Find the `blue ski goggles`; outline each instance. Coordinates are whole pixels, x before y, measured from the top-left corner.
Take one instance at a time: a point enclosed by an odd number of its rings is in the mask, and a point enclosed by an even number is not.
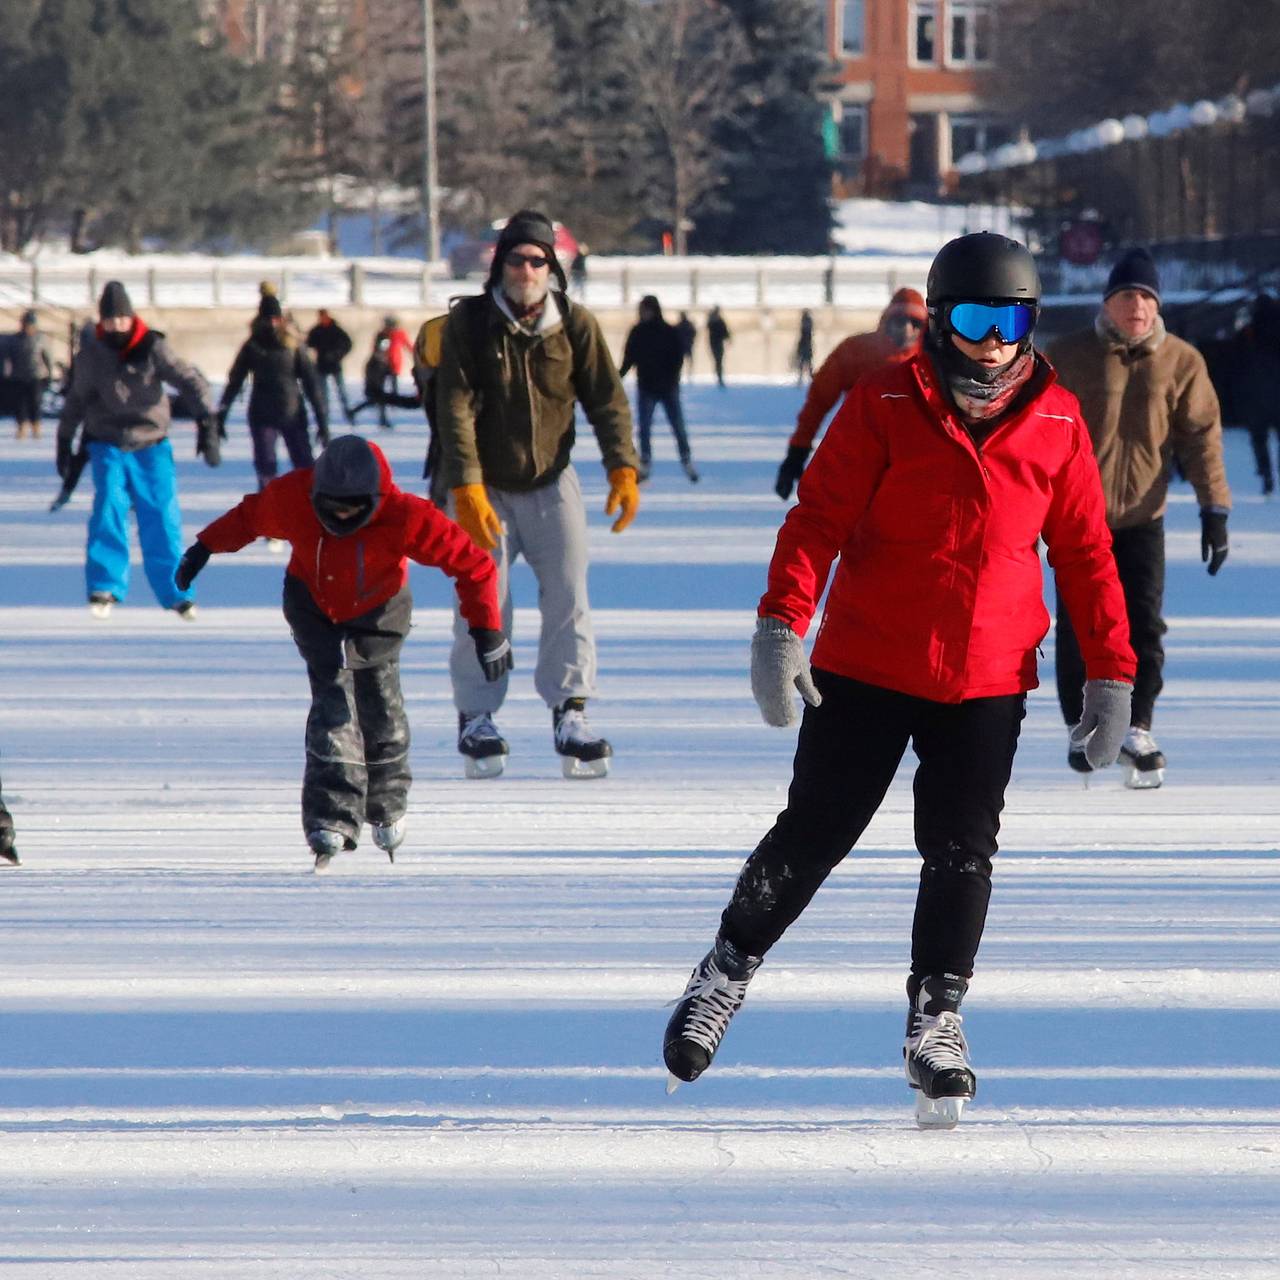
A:
[[[1018,302],[991,304],[976,302],[957,302],[950,305],[948,320],[951,330],[968,341],[976,343],[984,341],[994,332],[1003,344],[1019,343],[1032,329],[1036,316],[1036,304]]]

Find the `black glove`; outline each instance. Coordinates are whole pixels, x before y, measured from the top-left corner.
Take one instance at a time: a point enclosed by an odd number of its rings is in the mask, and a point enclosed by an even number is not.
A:
[[[807,446],[791,445],[788,449],[786,456],[778,471],[774,490],[781,499],[787,500],[801,476],[811,451]]]
[[[208,562],[212,552],[197,539],[184,553],[175,571],[174,582],[179,589],[185,591],[190,587],[195,578]]]
[[[222,412],[201,417],[197,422],[196,456],[203,457],[209,467],[218,467],[221,462],[221,439],[225,437],[225,431],[222,424]]]
[[[484,671],[486,681],[494,682],[513,667],[513,657],[510,643],[502,631],[473,627],[469,629],[474,641],[478,659]]]
[[[66,480],[70,471],[73,457],[72,441],[59,437],[56,441],[56,458],[55,462],[57,474],[61,480]]]
[[[1207,562],[1209,576],[1215,576],[1228,556],[1227,511],[1219,506],[1201,509],[1200,516],[1202,526],[1201,543],[1201,552],[1202,562]]]

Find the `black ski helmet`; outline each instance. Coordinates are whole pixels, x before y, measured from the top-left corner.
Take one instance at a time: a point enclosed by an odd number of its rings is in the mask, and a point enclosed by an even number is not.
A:
[[[932,325],[939,331],[946,328],[944,303],[954,301],[1015,301],[1032,303],[1038,314],[1041,286],[1034,258],[1022,243],[993,232],[979,232],[953,239],[940,250],[931,264],[927,280],[927,307]]]

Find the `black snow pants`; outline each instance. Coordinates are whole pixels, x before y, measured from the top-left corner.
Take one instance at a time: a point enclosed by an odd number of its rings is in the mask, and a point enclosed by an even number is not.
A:
[[[399,652],[408,633],[413,601],[408,587],[374,610],[343,623],[334,623],[321,611],[303,582],[286,573],[283,608],[297,646],[307,665],[312,697],[305,738],[306,757],[302,793],[302,821],[304,832],[324,829],[342,832],[349,848],[355,848],[363,822],[386,826],[405,814],[411,777],[409,765],[409,729],[400,682]]]
[[[1165,537],[1162,517],[1142,526],[1113,531],[1113,548],[1118,574],[1125,596],[1131,643],[1138,661],[1132,696],[1131,724],[1150,729],[1157,698],[1163,688],[1164,638],[1168,628],[1162,616],[1165,575]],[[1074,726],[1082,717],[1085,668],[1076,637],[1060,594],[1057,600],[1055,670],[1060,704],[1066,725]]]
[[[824,699],[820,707],[805,707],[786,809],[746,862],[722,919],[721,934],[749,955],[762,956],[802,912],[832,869],[848,854],[880,806],[910,741],[919,760],[914,780],[916,846],[923,859],[912,932],[911,972],[920,977],[943,972],[970,978],[985,922],[999,822],[1025,707],[1024,694],[973,699],[955,704],[934,702],[814,669],[814,680]]]

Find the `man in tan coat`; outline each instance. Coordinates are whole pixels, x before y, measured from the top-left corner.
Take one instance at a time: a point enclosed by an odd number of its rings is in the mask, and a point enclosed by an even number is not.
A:
[[[1204,360],[1190,344],[1167,332],[1160,316],[1160,285],[1155,263],[1145,248],[1130,249],[1112,269],[1100,313],[1091,327],[1052,343],[1047,352],[1063,384],[1080,400],[1100,469],[1118,572],[1125,591],[1132,644],[1139,659],[1132,700],[1131,726],[1120,759],[1128,767],[1127,786],[1145,788],[1162,785],[1166,759],[1150,733],[1155,703],[1162,687],[1163,637],[1167,628],[1162,616],[1165,561],[1163,521],[1170,469],[1175,458],[1196,492],[1202,524],[1201,553],[1210,575],[1216,575],[1228,553],[1227,521],[1231,500],[1223,463],[1221,414]],[[1068,726],[1080,721],[1083,668],[1076,638],[1060,601],[1057,620],[1056,671],[1060,703]],[[1090,770],[1082,755],[1072,752],[1068,763],[1081,772]]]

